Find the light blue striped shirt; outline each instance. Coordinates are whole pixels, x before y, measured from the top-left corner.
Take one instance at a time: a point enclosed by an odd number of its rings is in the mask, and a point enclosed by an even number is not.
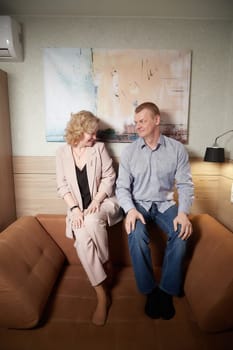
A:
[[[176,185],[178,196],[178,210],[188,214],[194,198],[194,188],[191,174],[188,154],[182,143],[161,134],[156,149],[152,150],[145,143],[143,138],[139,138],[135,141],[126,147],[121,156],[118,178],[116,184],[116,195],[120,205],[126,213],[131,209],[135,207],[134,202],[138,203],[144,207],[147,211],[151,208],[152,203],[156,203],[159,211],[163,212],[171,206],[175,204],[174,197],[174,189]]]

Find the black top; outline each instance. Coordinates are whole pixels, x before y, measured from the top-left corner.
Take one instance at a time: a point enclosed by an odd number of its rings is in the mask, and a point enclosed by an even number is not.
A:
[[[91,201],[91,197],[89,187],[87,175],[86,169],[86,165],[80,170],[76,165],[76,174],[79,187],[82,199],[83,205],[83,209],[87,209]]]

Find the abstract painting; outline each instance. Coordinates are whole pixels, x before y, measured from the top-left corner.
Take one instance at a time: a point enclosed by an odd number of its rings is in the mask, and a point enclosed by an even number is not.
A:
[[[161,113],[161,129],[164,134],[175,138],[186,144],[188,136],[188,122],[191,67],[191,50],[149,50],[115,49],[77,48],[45,48],[44,54],[45,107],[46,111],[46,141],[63,141],[64,130],[70,115],[84,109],[89,110],[98,116],[101,121],[98,136],[102,141],[117,142],[132,142],[136,137],[134,122],[134,111],[136,106],[143,102],[148,101],[154,102],[159,106]]]

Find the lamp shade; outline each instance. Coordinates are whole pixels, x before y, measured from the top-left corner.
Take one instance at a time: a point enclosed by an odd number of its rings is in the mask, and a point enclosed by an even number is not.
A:
[[[224,162],[225,160],[224,152],[224,148],[216,147],[207,147],[206,150],[204,158],[204,161],[211,162]]]

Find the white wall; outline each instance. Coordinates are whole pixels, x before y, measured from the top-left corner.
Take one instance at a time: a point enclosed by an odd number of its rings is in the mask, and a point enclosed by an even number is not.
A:
[[[192,69],[189,126],[189,141],[187,148],[191,155],[202,157],[206,147],[212,144],[216,136],[229,129],[233,129],[233,35],[233,25],[231,21],[221,20],[199,20],[140,18],[92,18],[70,17],[27,17],[17,18],[23,24],[24,35],[25,60],[21,63],[0,63],[0,68],[8,72],[12,132],[13,154],[17,156],[23,156],[31,155],[35,156],[54,155],[59,144],[45,142],[45,114],[43,70],[43,47],[84,47],[117,48],[164,49],[192,49]],[[222,139],[220,143],[225,147],[228,157],[233,160],[233,133]],[[111,144],[110,149],[114,155],[119,156],[124,144]]]
[[[226,88],[225,92],[226,100],[226,112],[224,120],[224,126],[225,130],[233,130],[233,27],[232,25],[231,42],[231,50],[229,56],[228,62],[229,66],[228,75],[226,81]],[[225,146],[226,156],[227,157],[231,159],[233,159],[233,133],[229,133],[229,134],[224,136],[224,141],[223,146]],[[220,139],[219,142],[220,144]]]

